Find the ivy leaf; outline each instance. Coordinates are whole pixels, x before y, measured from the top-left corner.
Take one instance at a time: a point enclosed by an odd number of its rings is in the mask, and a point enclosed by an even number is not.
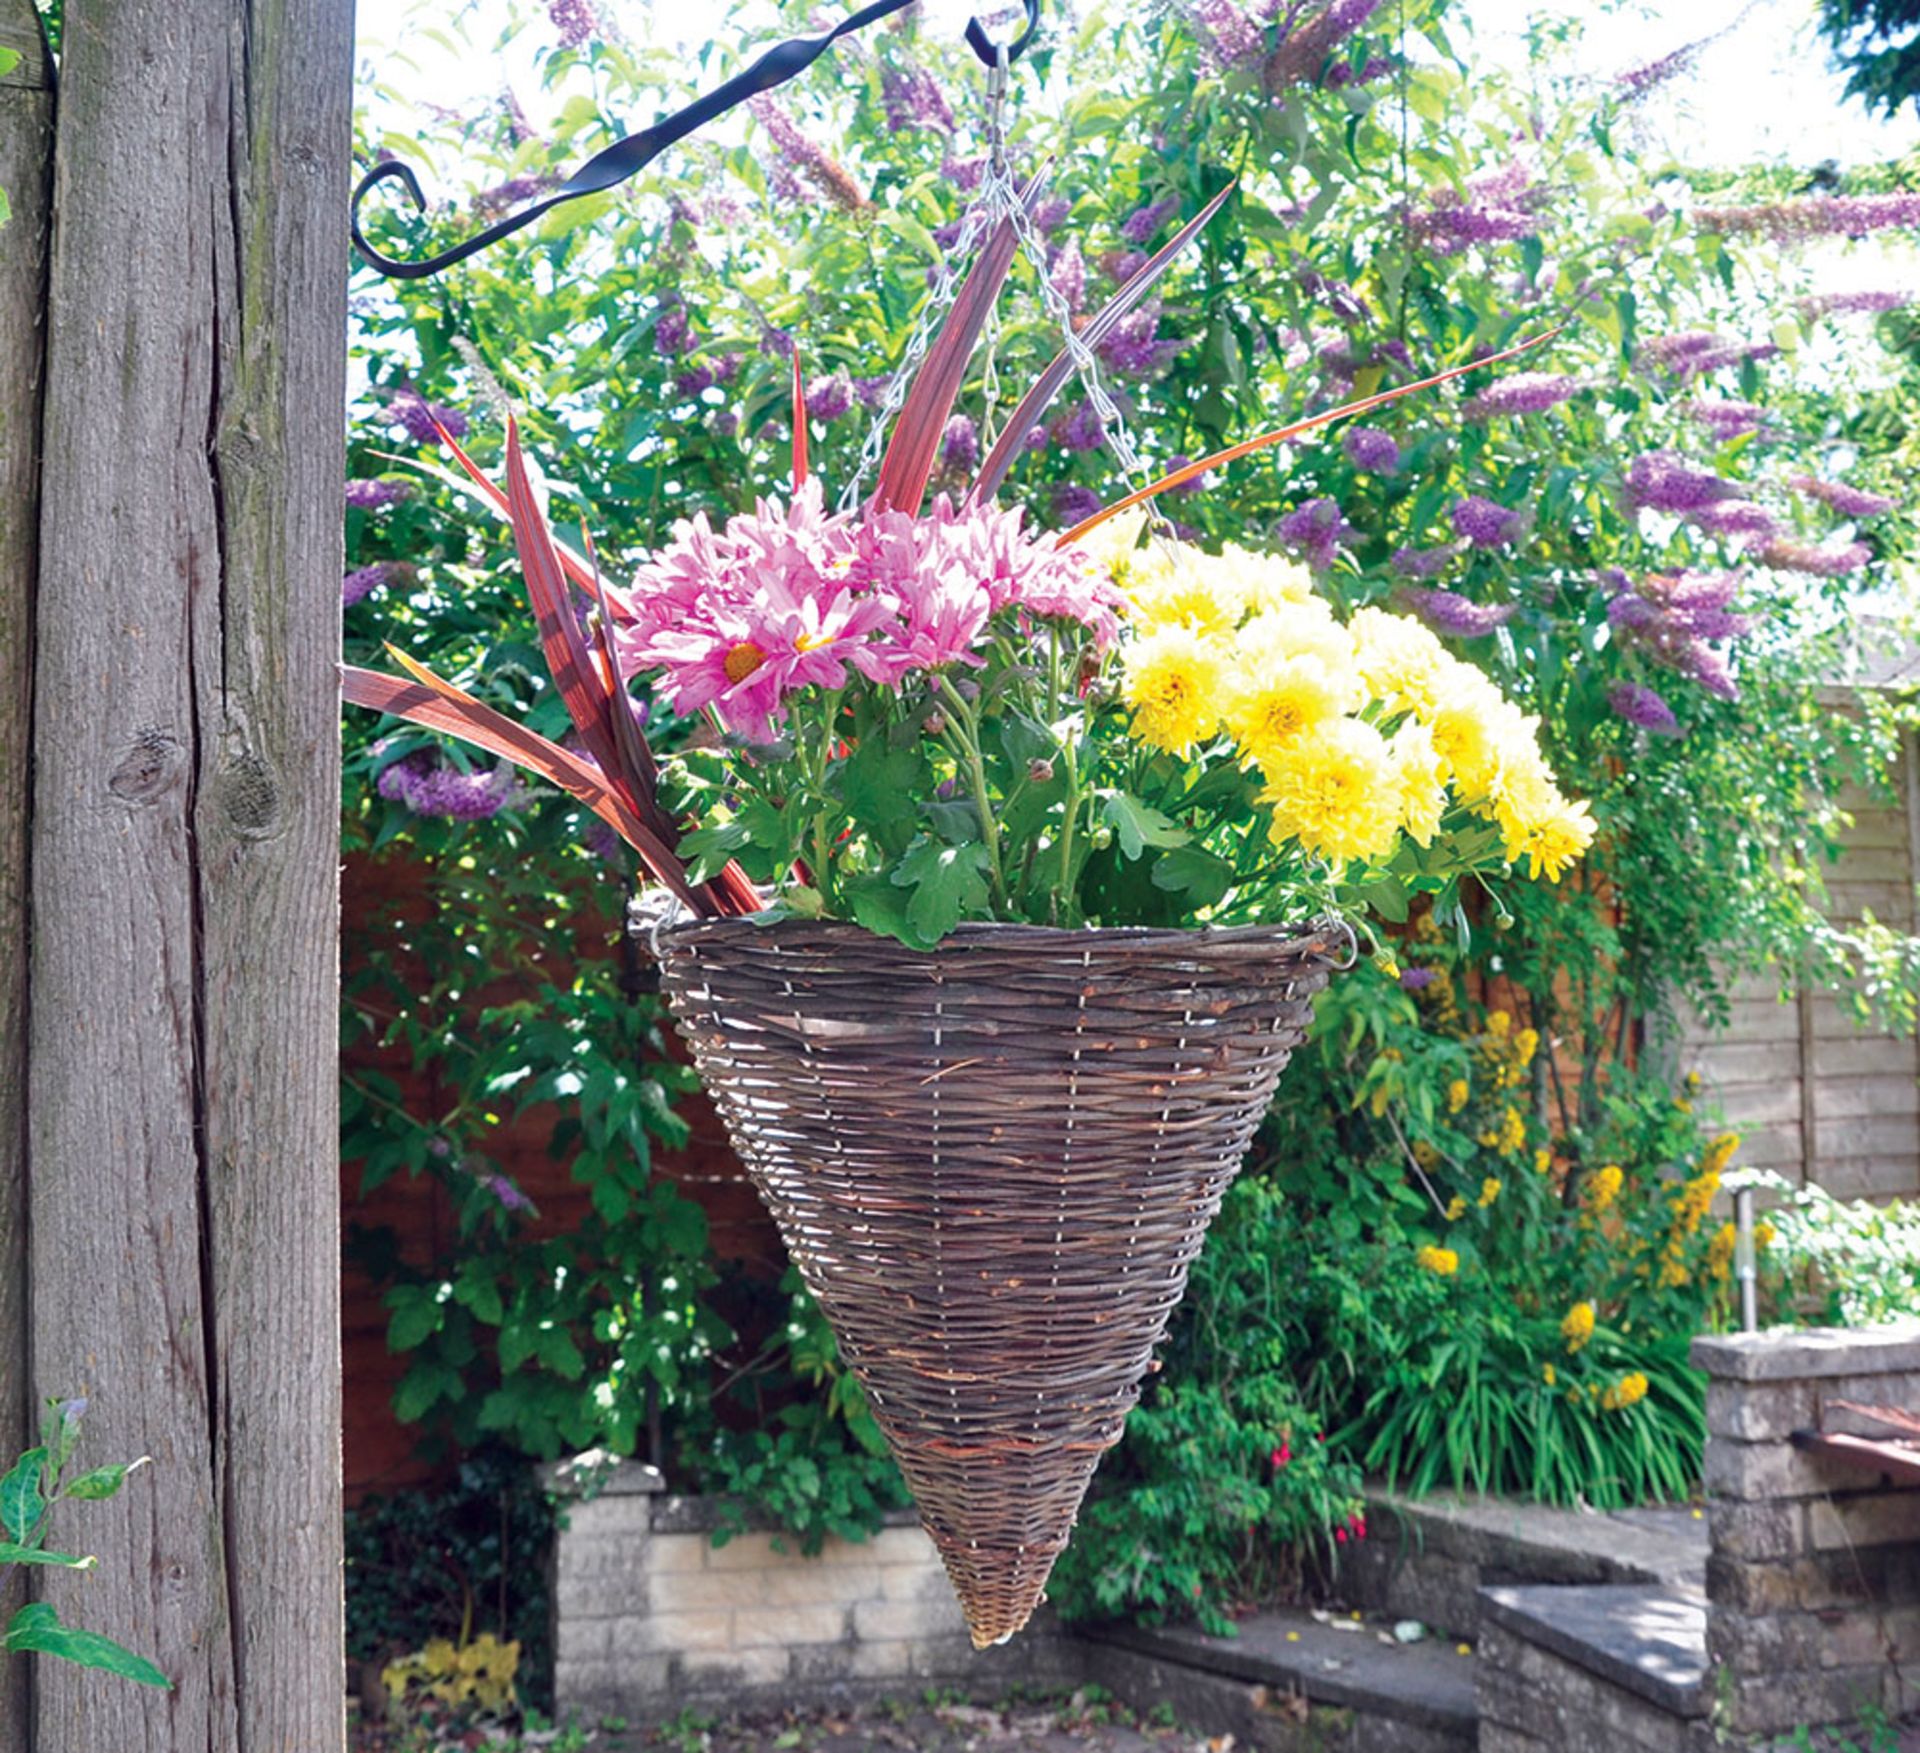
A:
[[[990,864],[985,846],[976,842],[950,846],[923,837],[915,842],[891,875],[893,884],[914,889],[907,908],[908,941],[929,948],[951,933],[961,919],[985,911],[989,896],[986,874]]]
[[[1101,818],[1114,828],[1123,854],[1130,860],[1140,859],[1146,847],[1171,848],[1184,845],[1190,837],[1186,831],[1162,812],[1124,792],[1110,791],[1105,794]]]
[[[0,1482],[0,1532],[24,1543],[45,1513],[46,1503],[40,1488],[41,1477],[47,1454],[45,1448],[33,1448],[22,1454],[11,1471]]]
[[[97,1559],[92,1556],[77,1556],[53,1553],[0,1540],[0,1564],[16,1564],[54,1566],[76,1569],[90,1569],[96,1565]]]
[[[163,1673],[150,1662],[103,1635],[62,1625],[54,1608],[42,1601],[24,1605],[10,1621],[3,1642],[7,1652],[48,1654],[87,1667],[109,1672],[145,1685],[171,1690],[171,1684]]]
[[[1193,908],[1210,906],[1221,900],[1233,885],[1235,877],[1233,867],[1225,861],[1197,847],[1183,846],[1168,850],[1153,864],[1151,878],[1154,887],[1166,892],[1184,894]]]

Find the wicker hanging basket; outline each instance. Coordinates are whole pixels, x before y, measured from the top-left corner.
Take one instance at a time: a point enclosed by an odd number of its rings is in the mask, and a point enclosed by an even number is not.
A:
[[[1175,931],[974,926],[923,952],[842,923],[699,920],[655,932],[665,994],[733,1140],[870,1400],[959,1596],[977,1647],[1004,1641],[1026,1623],[1066,1542],[1100,1455],[1117,1441],[1210,1223],[1309,1019],[1310,1001],[1352,943],[1346,929]]]

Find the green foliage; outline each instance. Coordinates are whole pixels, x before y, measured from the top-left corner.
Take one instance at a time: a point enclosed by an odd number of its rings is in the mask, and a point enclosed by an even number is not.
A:
[[[1766,1244],[1757,1250],[1763,1318],[1791,1324],[1858,1326],[1920,1316],[1920,1204],[1905,1200],[1880,1204],[1838,1200],[1816,1185],[1795,1185],[1768,1171],[1741,1171],[1734,1183],[1753,1187],[1764,1202],[1765,1215],[1755,1224],[1756,1236]]]
[[[521,1691],[534,1703],[551,1704],[541,1693],[551,1670],[551,1601],[548,1594],[548,1550],[558,1514],[555,1502],[537,1484],[527,1461],[501,1445],[489,1445],[465,1454],[448,1485],[368,1499],[348,1510],[345,1527],[347,1657],[352,1661],[381,1663],[449,1639],[465,1645],[483,1631],[521,1644]]]
[[[1820,0],[1820,25],[1833,49],[1835,60],[1847,75],[1846,92],[1870,108],[1891,116],[1912,100],[1920,99],[1920,0]]]
[[[1290,1348],[1294,1261],[1275,1243],[1285,1229],[1284,1197],[1273,1180],[1249,1175],[1229,1190],[1162,1353],[1163,1370],[1152,1378],[1117,1450],[1103,1464],[1073,1537],[1050,1582],[1049,1595],[1068,1619],[1130,1617],[1149,1623],[1191,1614],[1216,1635],[1231,1635],[1231,1609],[1296,1590],[1307,1577],[1325,1578],[1340,1547],[1365,1532],[1359,1513],[1359,1469],[1330,1451],[1296,1384],[1301,1359]]]
[[[97,1565],[97,1558],[52,1552],[45,1546],[53,1510],[62,1500],[97,1501],[116,1496],[129,1473],[146,1462],[101,1466],[70,1478],[66,1472],[78,1442],[85,1400],[49,1400],[42,1422],[40,1443],[21,1454],[0,1480],[0,1580],[7,1575],[5,1567],[43,1566],[85,1571]],[[63,1624],[52,1604],[33,1600],[15,1610],[0,1635],[0,1648],[10,1653],[48,1655],[154,1687],[169,1690],[171,1683],[154,1664],[102,1634]]]

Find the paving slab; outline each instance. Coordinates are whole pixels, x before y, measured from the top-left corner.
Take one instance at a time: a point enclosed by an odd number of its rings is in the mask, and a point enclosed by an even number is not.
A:
[[[1190,1626],[1147,1628],[1117,1625],[1086,1633],[1096,1639],[1149,1656],[1284,1692],[1296,1691],[1310,1701],[1469,1738],[1477,1721],[1472,1660],[1452,1643],[1430,1638],[1409,1644],[1396,1643],[1379,1622],[1327,1621],[1302,1610],[1261,1613],[1239,1622],[1237,1637],[1219,1639]]]
[[[1681,1718],[1703,1718],[1709,1709],[1705,1595],[1700,1590],[1652,1585],[1490,1587],[1480,1593],[1486,1619]]]

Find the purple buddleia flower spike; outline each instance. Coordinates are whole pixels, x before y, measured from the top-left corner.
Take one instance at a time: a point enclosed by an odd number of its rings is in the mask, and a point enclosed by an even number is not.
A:
[[[1864,568],[1873,558],[1873,550],[1864,543],[1853,543],[1835,548],[1826,548],[1776,537],[1751,552],[1757,562],[1772,569],[1790,571],[1804,575],[1829,578],[1847,576]]]
[[[1660,450],[1635,457],[1626,474],[1627,497],[1635,507],[1675,514],[1686,514],[1709,504],[1741,496],[1737,485],[1692,464],[1672,450]]]
[[[854,389],[850,375],[843,368],[827,378],[814,381],[805,392],[808,417],[822,423],[831,423],[847,413],[853,405]]]
[[[1562,374],[1530,372],[1509,376],[1481,391],[1464,404],[1463,413],[1470,418],[1522,415],[1543,412],[1568,400],[1587,386],[1578,378]]]
[[[1052,489],[1051,507],[1054,518],[1063,527],[1072,528],[1097,513],[1101,508],[1102,502],[1098,494],[1085,486],[1068,482],[1059,482]]]
[[[1378,475],[1390,475],[1398,470],[1400,459],[1400,447],[1392,436],[1376,428],[1360,426],[1349,428],[1342,440],[1343,449],[1350,462],[1358,469]]]
[[[1793,490],[1826,505],[1842,516],[1854,520],[1870,519],[1884,515],[1894,509],[1896,503],[1893,499],[1854,488],[1843,483],[1824,480],[1811,475],[1802,474],[1791,478],[1788,483]]]
[[[1395,551],[1390,562],[1393,570],[1403,577],[1425,579],[1435,577],[1467,550],[1470,544],[1464,541],[1455,542],[1426,549],[1403,547]]]
[[[1653,688],[1637,683],[1623,681],[1610,689],[1608,695],[1609,705],[1616,715],[1636,727],[1657,735],[1678,737],[1681,733],[1677,719],[1669,703]]]
[[[364,478],[347,480],[344,497],[348,507],[368,511],[380,509],[408,498],[412,491],[410,483]]]
[[[1532,517],[1527,511],[1506,507],[1479,494],[1465,496],[1451,507],[1449,517],[1456,534],[1477,548],[1489,550],[1505,546],[1523,537],[1531,527]]]
[[[1281,518],[1277,527],[1280,540],[1300,554],[1312,570],[1325,571],[1331,568],[1341,547],[1355,534],[1335,500],[1323,496],[1305,502]]]
[[[1413,613],[1436,633],[1455,638],[1474,638],[1488,635],[1512,618],[1520,605],[1513,603],[1490,605],[1476,603],[1453,592],[1433,587],[1403,586],[1398,593],[1400,599]]]

